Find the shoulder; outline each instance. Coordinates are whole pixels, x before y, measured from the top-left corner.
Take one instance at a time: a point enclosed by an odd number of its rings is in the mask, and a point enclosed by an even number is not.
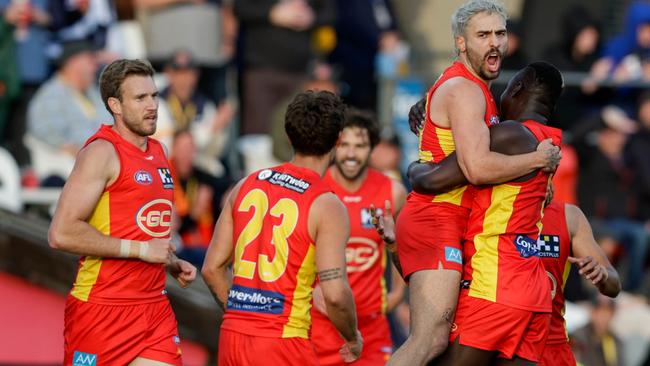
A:
[[[310,208],[310,219],[312,215],[319,219],[326,217],[334,221],[347,221],[347,209],[338,197],[332,192],[324,192],[315,198]]]
[[[490,149],[502,153],[511,155],[531,152],[536,147],[538,142],[534,134],[520,122],[508,120],[492,126],[490,128]]]
[[[455,76],[445,81],[438,87],[437,92],[450,95],[454,97],[469,98],[473,98],[479,96],[483,96],[483,92],[481,88],[478,84],[473,81],[461,76]]]

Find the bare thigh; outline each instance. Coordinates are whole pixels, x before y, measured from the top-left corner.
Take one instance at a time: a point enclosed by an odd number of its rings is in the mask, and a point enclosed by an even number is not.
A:
[[[132,361],[129,365],[130,366],[174,366],[174,365],[167,363],[159,361],[144,358],[140,357],[138,357]]]

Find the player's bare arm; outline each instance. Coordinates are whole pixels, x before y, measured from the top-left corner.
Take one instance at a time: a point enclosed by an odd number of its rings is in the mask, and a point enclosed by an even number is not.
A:
[[[393,257],[391,268],[391,285],[390,290],[386,296],[387,307],[386,310],[388,312],[392,311],[396,306],[402,302],[406,291],[406,285],[400,273],[399,262],[395,248],[394,239],[393,242],[393,250],[389,250],[389,244],[385,242],[387,249],[391,252],[389,256]],[[394,210],[390,206],[390,201],[385,203],[386,210],[385,214],[390,216],[391,219],[395,220],[404,204],[406,200],[407,191],[405,187],[400,183],[396,181],[392,181],[392,197],[395,204]],[[371,212],[373,225],[375,221],[374,216],[374,212]]]
[[[603,294],[610,297],[615,297],[621,292],[621,283],[617,272],[611,264],[593,236],[592,228],[584,214],[577,206],[567,204],[565,210],[566,220],[571,238],[573,256],[569,257],[569,261],[574,264],[579,268],[579,273],[592,283]]]
[[[208,248],[201,272],[207,285],[220,308],[224,311],[228,296],[228,292],[232,284],[232,274],[229,267],[232,263],[234,246],[233,245],[233,227],[232,208],[236,197],[243,182],[242,179],[230,193],[223,208],[215,226],[212,238]]]
[[[92,142],[79,152],[75,165],[63,189],[48,235],[50,247],[79,255],[88,255],[101,257],[134,258],[153,263],[168,263],[174,250],[173,246],[168,239],[153,239],[146,242],[129,240],[122,238],[117,238],[104,235],[86,221],[91,215],[105,188],[114,182],[119,175],[120,168],[118,156],[111,143],[101,139]]]
[[[333,193],[326,193],[315,199],[311,206],[309,214],[309,231],[315,241],[315,256],[318,278],[328,316],[336,328],[341,334],[346,343],[341,353],[344,358],[350,359],[350,355],[355,359],[360,355],[362,344],[362,339],[357,327],[356,310],[352,292],[347,279],[345,251],[350,231],[347,210]]]
[[[518,156],[507,156],[490,150],[490,135],[489,130],[483,122],[486,108],[484,97],[482,92],[478,86],[469,80],[461,78],[453,78],[441,86],[438,92],[432,99],[431,118],[436,122],[436,109],[434,104],[443,103],[441,107],[452,129],[459,165],[469,182],[473,184],[492,184],[506,182],[540,168],[554,170],[559,162],[559,148],[554,146],[548,141],[541,142],[538,150]]]

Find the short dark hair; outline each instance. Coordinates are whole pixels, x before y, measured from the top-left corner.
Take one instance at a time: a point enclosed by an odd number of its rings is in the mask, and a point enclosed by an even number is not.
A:
[[[348,108],[345,116],[345,120],[343,124],[343,129],[350,127],[355,127],[363,129],[367,131],[369,137],[371,148],[373,148],[380,142],[380,131],[378,122],[372,112],[362,110],[354,108]]]
[[[535,85],[533,86],[533,93],[538,96],[539,100],[551,106],[554,106],[562,93],[564,86],[564,81],[561,72],[553,65],[547,62],[541,61],[530,63],[527,67],[533,69],[535,74]]]
[[[345,116],[346,107],[338,96],[328,91],[310,91],[298,93],[288,107],[285,116],[285,130],[295,152],[303,155],[314,156],[323,156],[333,149],[338,140]]]
[[[122,93],[121,88],[122,84],[127,77],[133,75],[154,77],[154,70],[149,62],[136,59],[132,60],[126,59],[119,59],[111,63],[104,68],[101,74],[99,83],[101,95],[103,101],[106,109],[112,114],[113,114],[108,104],[108,99],[112,97],[116,98],[122,101]]]

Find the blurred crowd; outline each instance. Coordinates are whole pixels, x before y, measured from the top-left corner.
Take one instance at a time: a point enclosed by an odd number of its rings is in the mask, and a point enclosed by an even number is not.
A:
[[[117,58],[147,58],[156,69],[160,103],[156,136],[168,146],[175,182],[176,219],[174,225],[182,246],[181,256],[200,265],[224,196],[233,182],[254,169],[290,159],[292,153],[283,130],[283,114],[294,94],[307,89],[328,90],[342,95],[348,104],[377,113],[383,81],[409,75],[409,59],[425,42],[417,30],[425,16],[399,23],[400,15],[413,16],[434,1],[369,0],[0,0],[0,143],[16,160],[24,187],[57,187],[63,184],[72,167],[76,153],[100,125],[112,123],[98,93],[97,78],[102,66]],[[555,177],[556,198],[579,205],[590,219],[597,239],[622,274],[627,295],[614,302],[592,295],[572,273],[567,292],[568,300],[584,304],[590,317],[573,338],[578,358],[588,365],[636,364],[625,360],[622,342],[637,329],[624,317],[616,323],[616,309],[640,309],[642,317],[650,318],[647,302],[650,286],[647,274],[650,233],[650,2],[632,1],[617,34],[605,36],[602,23],[587,6],[572,6],[562,16],[561,37],[543,52],[543,59],[556,65],[565,75],[566,89],[560,101],[554,122],[566,132],[562,163]],[[384,123],[381,142],[372,154],[371,165],[400,180],[400,144],[390,123]],[[522,45],[525,33],[523,22],[509,22],[509,54],[504,63],[505,70],[517,70],[533,60],[527,58]],[[643,362],[650,334],[642,333],[637,362]],[[407,310],[398,308],[396,328],[409,326]],[[505,83],[492,85],[497,98]],[[427,83],[437,75],[426,75]]]

